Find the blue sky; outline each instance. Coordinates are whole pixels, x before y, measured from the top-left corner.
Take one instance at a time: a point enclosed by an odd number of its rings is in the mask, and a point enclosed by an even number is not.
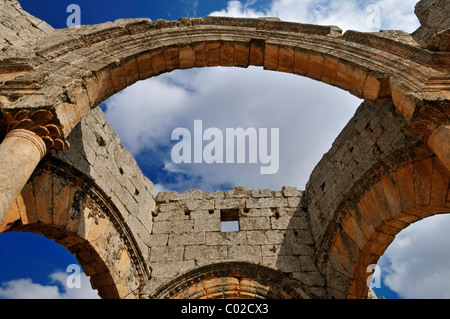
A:
[[[156,191],[173,190],[180,191],[195,188],[211,191],[244,185],[254,188],[281,189],[285,184],[303,189],[313,168],[354,113],[361,101],[347,93],[322,83],[292,75],[266,71],[259,68],[240,69],[218,68],[176,71],[140,82],[116,94],[101,105],[108,120],[119,135],[123,144],[134,155],[145,175],[154,182]],[[416,0],[385,0],[367,1],[345,0],[256,0],[248,1],[206,0],[180,0],[174,1],[132,0],[122,1],[100,0],[44,0],[19,0],[23,8],[56,28],[66,28],[67,6],[74,3],[81,7],[81,24],[95,24],[123,18],[141,18],[175,20],[181,17],[215,15],[256,17],[261,16],[277,16],[284,20],[308,23],[337,25],[345,31],[349,29],[375,32],[381,29],[398,29],[412,33],[419,25],[413,11]],[[25,233],[0,233],[0,298],[36,297],[69,298],[90,298],[96,295],[90,289],[87,278],[83,278],[82,289],[66,289],[67,266],[77,261],[66,249],[41,236]],[[382,285],[375,293],[390,298],[421,298],[425,286],[432,293],[425,297],[448,296],[443,289],[435,290],[439,283],[449,284],[450,258],[443,258],[439,252],[433,249],[438,241],[450,244],[446,230],[450,225],[449,219],[440,216],[423,223],[417,223],[401,232],[380,262]],[[171,161],[170,150],[175,142],[170,140],[170,132],[177,127],[192,128],[194,119],[202,119],[205,128],[216,127],[223,130],[228,127],[280,128],[280,171],[272,175],[259,175],[259,165],[193,164],[176,165]],[[434,270],[428,276],[417,276],[424,268]],[[439,267],[432,268],[435,260],[439,260]],[[374,11],[378,20],[372,20]],[[388,286],[395,288],[395,293]]]
[[[94,1],[88,0],[77,1],[71,0],[49,0],[41,1],[24,0],[19,1],[24,9],[48,23],[55,28],[65,28],[67,16],[66,10],[69,4],[79,4],[82,13],[81,20],[81,24],[96,24],[123,18],[149,18],[153,20],[159,19],[172,20],[187,16],[205,16],[212,12],[226,7],[227,0],[203,0],[196,1],[184,0],[168,1],[146,0],[98,0]]]

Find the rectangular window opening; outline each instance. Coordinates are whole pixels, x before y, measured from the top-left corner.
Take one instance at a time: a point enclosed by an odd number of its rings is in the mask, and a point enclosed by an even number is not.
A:
[[[223,209],[220,214],[221,218],[221,232],[228,232],[239,231],[239,210],[237,209]]]

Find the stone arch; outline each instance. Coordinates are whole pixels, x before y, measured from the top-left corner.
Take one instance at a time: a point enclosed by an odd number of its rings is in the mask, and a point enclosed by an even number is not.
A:
[[[367,294],[368,289],[366,281],[370,274],[367,270],[368,265],[375,264],[398,233],[412,223],[429,216],[442,213],[450,213],[449,189],[450,185],[450,176],[449,172],[439,159],[433,156],[413,162],[406,163],[382,177],[379,181],[370,187],[365,193],[344,215],[341,222],[340,230],[335,237],[329,253],[329,257],[326,270],[329,288],[335,296],[343,298],[364,298]]]
[[[155,293],[150,298],[167,299],[245,299],[309,299],[311,295],[296,281],[291,279],[283,273],[265,266],[244,262],[224,262],[201,267],[179,276],[168,283],[156,289]]]
[[[393,200],[400,200],[398,193],[402,187],[413,192],[412,203],[409,207],[404,207],[402,212],[414,214],[414,209],[420,208],[414,204],[415,194],[433,196],[433,201],[427,204],[425,199],[422,204],[423,215],[427,210],[432,213],[447,212],[446,199],[448,187],[448,168],[432,152],[424,143],[421,135],[400,115],[396,111],[395,106],[391,103],[376,105],[364,102],[334,142],[332,147],[324,156],[310,176],[301,205],[304,211],[307,211],[315,246],[314,259],[318,268],[327,281],[327,290],[330,295],[339,298],[355,297],[354,292],[349,292],[350,285],[358,284],[360,290],[356,297],[361,298],[366,296],[367,266],[376,262],[389,243],[388,241],[377,254],[370,250],[370,258],[366,255],[363,262],[372,261],[363,265],[358,265],[358,259],[366,241],[370,241],[374,231],[380,238],[386,232],[379,223],[395,223],[397,232],[401,230],[398,223],[390,221],[386,202],[373,204],[370,210],[362,210],[360,202],[367,201],[367,195],[374,200],[381,200],[386,196],[390,205],[394,205]],[[389,177],[394,178],[392,174],[404,173],[404,167],[413,168],[409,179],[403,179],[401,184],[395,182],[387,183]],[[389,232],[391,241],[396,233]],[[436,204],[436,198],[440,198],[440,203]],[[354,274],[354,267],[358,267],[358,271]],[[420,194],[420,188],[427,190]],[[434,189],[430,187],[434,181]],[[377,189],[377,193],[373,193],[373,189]]]
[[[0,232],[11,231],[21,231],[41,234],[61,245],[76,257],[86,275],[89,276],[93,288],[98,290],[99,296],[106,299],[127,298],[140,298],[140,286],[148,279],[149,275],[135,242],[133,236],[113,205],[90,179],[74,168],[54,158],[48,158],[39,165],[7,214],[0,224]]]
[[[440,101],[447,97],[439,87],[443,84],[445,65],[445,55],[440,52],[432,52],[421,48],[408,33],[398,31],[373,33],[369,34],[348,30],[344,35],[338,27],[283,22],[276,19],[256,19],[207,17],[202,18],[183,18],[178,21],[151,21],[143,19],[125,19],[93,26],[84,26],[77,30],[68,29],[54,30],[51,39],[43,37],[33,51],[36,56],[31,70],[5,82],[1,92],[5,97],[4,104],[11,109],[51,109],[65,138],[87,112],[113,94],[140,80],[178,69],[220,66],[261,66],[265,69],[296,74],[336,86],[372,103],[382,103],[392,100],[398,111],[407,119],[412,119],[417,107],[427,101]],[[431,131],[437,123],[429,123]]]

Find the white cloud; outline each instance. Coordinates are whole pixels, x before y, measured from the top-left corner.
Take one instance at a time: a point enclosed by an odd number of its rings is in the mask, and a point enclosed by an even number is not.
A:
[[[232,0],[227,3],[227,8],[217,11],[210,13],[211,16],[222,16],[243,17],[256,18],[266,16],[266,14],[261,11],[256,10],[251,7],[251,3],[242,4],[244,3],[236,0]]]
[[[385,253],[380,259],[379,264],[383,281],[390,289],[398,293],[400,297],[409,299],[422,298],[445,299],[450,298],[450,255],[447,253],[450,246],[450,238],[447,231],[450,227],[450,215],[436,215],[422,220],[409,226],[398,234],[396,238],[388,248]]]
[[[57,286],[46,286],[31,282],[33,281],[27,278],[28,279],[22,279],[12,280],[3,284],[3,288],[0,288],[0,297],[8,299],[53,299],[58,298],[59,300],[60,295]]]
[[[116,94],[109,99],[107,103],[107,108],[108,120],[113,126],[116,131],[120,133],[120,136],[129,151],[134,155],[144,148],[153,148],[163,139],[170,140],[170,134],[167,130],[176,119],[178,114],[185,106],[184,102],[190,93],[173,83],[168,82],[168,78],[158,77],[139,82]]]
[[[410,33],[416,30],[420,25],[420,23],[414,13],[414,8],[418,0],[380,0],[376,2],[381,8],[381,14],[382,28],[388,30],[402,30]]]
[[[164,186],[165,185],[159,184],[158,183],[154,185],[154,190],[156,195],[157,194],[161,192],[166,192],[171,191]]]
[[[287,21],[325,25],[335,25],[339,27],[344,31],[348,30],[369,31],[378,31],[381,29],[388,29],[403,30],[407,32],[411,32],[418,28],[419,24],[418,20],[414,13],[414,7],[418,0],[380,0],[376,1],[368,0],[361,1],[353,0],[273,0],[265,11],[257,11],[251,7],[248,3],[244,4],[238,0],[228,1],[227,8],[222,10],[211,13],[211,15],[216,15],[234,17],[261,17],[265,16],[278,17],[283,21]]]
[[[181,0],[182,3],[184,7],[183,12],[186,16],[197,16],[197,11],[199,4],[199,0]]]
[[[31,279],[27,278],[13,280],[3,283],[0,287],[0,298],[7,299],[98,299],[99,297],[97,291],[92,289],[90,283],[89,278],[83,273],[80,274],[80,288],[68,288],[66,283],[69,273],[56,271],[49,276],[51,280],[49,285],[43,285],[32,281]]]
[[[261,161],[256,164],[174,164],[171,160],[169,150],[161,160],[167,172],[187,174],[191,179],[178,180],[176,184],[189,188],[199,188],[212,191],[220,184],[245,185],[251,188],[267,188],[280,189],[285,185],[304,188],[310,173],[322,156],[331,146],[332,142],[354,113],[361,101],[348,93],[337,88],[302,77],[290,74],[266,71],[261,68],[252,67],[248,69],[232,68],[211,68],[176,71],[129,88],[123,91],[119,98],[115,98],[112,105],[107,101],[106,117],[113,125],[121,137],[123,144],[136,154],[148,147],[169,146],[172,129],[179,127],[187,127],[193,135],[193,121],[199,119],[203,121],[203,131],[210,127],[216,127],[225,132],[226,128],[280,128],[280,164],[278,173],[273,175],[260,175]],[[123,125],[123,121],[134,121],[133,125]],[[131,113],[128,105],[133,105],[135,109]],[[164,185],[164,187],[173,189],[175,185]],[[174,102],[173,96],[181,96]],[[158,87],[158,96],[153,95]],[[171,84],[177,82],[177,87]],[[154,104],[155,99],[159,102]]]

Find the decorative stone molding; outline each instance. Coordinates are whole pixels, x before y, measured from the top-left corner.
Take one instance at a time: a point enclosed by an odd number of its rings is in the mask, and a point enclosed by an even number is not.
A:
[[[307,299],[311,298],[311,292],[299,282],[291,278],[280,272],[264,266],[245,262],[227,262],[214,264],[198,268],[174,279],[168,283],[158,288],[156,292],[149,298],[161,299],[176,298],[191,299],[198,299],[202,298],[213,299],[231,298],[282,299]]]

